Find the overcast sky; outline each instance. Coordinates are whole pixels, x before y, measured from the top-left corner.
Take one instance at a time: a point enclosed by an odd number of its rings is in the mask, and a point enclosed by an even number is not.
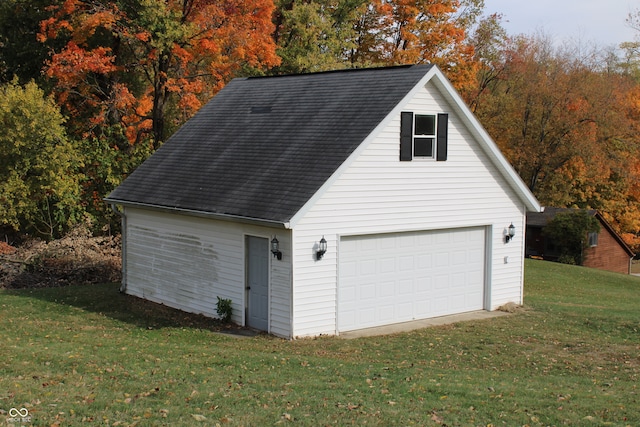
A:
[[[601,46],[617,45],[625,41],[634,41],[636,32],[627,26],[625,21],[629,12],[640,9],[640,0],[485,0],[485,11],[487,15],[497,12],[503,14],[503,25],[509,35],[525,34],[532,35],[539,31],[560,41],[579,41],[589,43],[594,42]]]

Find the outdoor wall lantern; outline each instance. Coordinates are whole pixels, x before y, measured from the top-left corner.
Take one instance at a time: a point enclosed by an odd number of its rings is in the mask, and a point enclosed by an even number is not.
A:
[[[271,241],[271,251],[274,256],[275,257],[279,260],[282,260],[282,253],[279,249],[279,242],[276,236],[274,236],[274,237]]]
[[[511,224],[508,228],[507,234],[505,236],[505,243],[507,243],[512,240],[515,235],[515,227],[512,222]]]
[[[318,249],[316,254],[317,256],[317,260],[320,260],[326,252],[327,250],[327,242],[323,236],[319,242],[319,244]]]

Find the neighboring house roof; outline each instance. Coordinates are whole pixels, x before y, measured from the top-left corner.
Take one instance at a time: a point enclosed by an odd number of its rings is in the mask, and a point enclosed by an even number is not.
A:
[[[559,213],[569,213],[577,211],[581,209],[571,208],[567,208],[545,207],[543,212],[531,212],[527,213],[526,223],[530,226],[541,227],[546,226],[548,222],[552,220]],[[597,211],[595,210],[588,210],[584,209],[590,216],[594,216]]]
[[[527,226],[539,228],[543,228],[557,215],[561,213],[569,213],[578,211],[581,209],[569,208],[565,208],[545,207],[543,212],[527,212],[526,222]],[[589,215],[597,218],[602,225],[614,238],[619,244],[629,255],[631,257],[636,256],[621,237],[611,226],[597,210],[592,210],[584,209]]]
[[[538,203],[437,67],[430,64],[370,69],[356,69],[299,75],[234,79],[106,198],[107,202],[168,209],[219,216],[253,219],[286,225],[320,189],[348,158],[411,93],[435,76],[440,88],[475,136],[484,142],[484,150],[531,210],[539,210]]]

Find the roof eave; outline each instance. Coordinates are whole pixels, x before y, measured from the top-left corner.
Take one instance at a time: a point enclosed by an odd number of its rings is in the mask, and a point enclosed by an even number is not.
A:
[[[237,215],[202,211],[187,209],[176,207],[171,207],[159,205],[115,199],[107,197],[103,200],[108,204],[113,205],[120,205],[124,207],[128,207],[144,209],[160,212],[178,214],[196,217],[232,222],[248,224],[274,228],[287,229],[291,228],[289,222],[285,222],[260,218],[255,218]]]

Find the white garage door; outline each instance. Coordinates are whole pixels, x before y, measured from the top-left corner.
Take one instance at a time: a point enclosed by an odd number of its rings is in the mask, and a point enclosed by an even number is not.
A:
[[[485,257],[485,228],[467,228],[462,229],[363,236],[342,237],[340,243],[340,254],[338,296],[338,328],[340,332],[484,309]]]

